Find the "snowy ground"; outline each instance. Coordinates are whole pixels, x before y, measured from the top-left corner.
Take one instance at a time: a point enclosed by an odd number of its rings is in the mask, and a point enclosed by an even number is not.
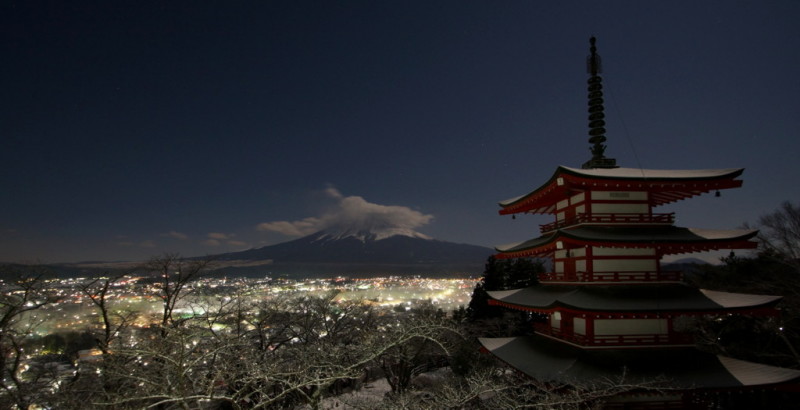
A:
[[[365,383],[360,389],[334,397],[329,397],[322,400],[320,408],[328,410],[356,410],[380,408],[382,402],[386,394],[392,390],[385,378],[380,377],[375,380]],[[411,384],[415,388],[423,390],[432,386],[444,383],[446,379],[453,377],[452,371],[449,367],[445,367],[429,372],[423,373],[415,377]],[[307,404],[296,408],[296,410],[307,410],[311,408]]]
[[[384,377],[364,384],[361,389],[335,397],[323,398],[320,408],[327,410],[346,410],[370,408],[380,404],[383,399],[385,394],[391,390],[389,385]],[[298,408],[304,410],[310,408],[307,404]]]

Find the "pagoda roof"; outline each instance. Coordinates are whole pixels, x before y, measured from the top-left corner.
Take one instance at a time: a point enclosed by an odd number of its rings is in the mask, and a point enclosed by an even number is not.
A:
[[[700,289],[683,284],[650,284],[630,286],[621,285],[579,286],[543,285],[519,289],[487,292],[490,298],[494,299],[493,304],[498,304],[513,308],[541,312],[550,312],[560,308],[583,312],[626,313],[651,312],[666,312],[707,313],[736,310],[754,310],[764,308],[770,308],[783,298],[779,296],[732,293]]]
[[[484,348],[503,361],[522,372],[540,381],[576,384],[596,384],[599,380],[620,381],[623,376],[626,384],[651,383],[655,380],[663,380],[664,387],[674,387],[692,389],[719,389],[766,386],[796,381],[800,376],[800,371],[744,361],[701,351],[692,347],[648,349],[583,349],[540,336],[503,338],[478,338]]]
[[[651,192],[650,203],[655,206],[673,202],[715,190],[740,187],[743,181],[734,179],[743,173],[744,168],[691,170],[657,170],[634,168],[605,168],[583,169],[559,166],[551,178],[540,187],[524,195],[499,202],[501,207],[500,214],[511,214],[523,212],[548,214],[555,212],[556,203],[578,192],[589,190],[605,190],[630,191],[645,190]]]
[[[756,247],[756,243],[748,241],[759,232],[751,229],[716,230],[689,228],[670,226],[643,226],[639,227],[621,226],[593,226],[589,225],[559,229],[536,238],[521,242],[495,246],[499,258],[510,258],[536,256],[550,253],[560,247],[569,248],[565,245],[582,246],[598,246],[624,248],[629,247],[640,247],[655,248],[663,254],[675,254],[718,249],[747,249]]]

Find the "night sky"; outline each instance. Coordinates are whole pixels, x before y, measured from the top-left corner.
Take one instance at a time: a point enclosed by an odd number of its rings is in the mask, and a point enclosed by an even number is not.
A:
[[[294,239],[337,220],[367,214],[441,240],[490,246],[537,237],[539,224],[551,221],[548,216],[499,217],[497,202],[529,192],[547,180],[559,165],[578,167],[589,158],[585,61],[593,34],[603,61],[608,138],[606,155],[622,166],[665,169],[745,168],[743,187],[662,207],[657,212],[677,212],[677,225],[704,228],[735,228],[800,197],[800,1],[606,2],[486,1],[248,1],[226,2],[134,1],[3,1],[0,5],[0,142],[0,261],[39,263],[97,260],[140,260],[167,252],[196,256],[258,247]]]

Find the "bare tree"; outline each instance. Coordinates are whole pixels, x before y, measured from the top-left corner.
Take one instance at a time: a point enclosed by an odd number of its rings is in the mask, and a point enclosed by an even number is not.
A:
[[[160,332],[162,337],[166,336],[170,328],[180,325],[180,321],[176,320],[174,313],[179,302],[192,291],[188,286],[191,282],[197,279],[207,272],[211,264],[210,259],[183,259],[177,254],[165,254],[161,256],[151,259],[144,267],[147,271],[156,275],[156,286],[158,290],[158,296],[162,299],[163,307],[160,323]]]
[[[2,290],[0,294],[0,390],[0,407],[10,407],[15,406],[20,409],[26,409],[37,402],[46,391],[41,384],[51,379],[45,374],[48,369],[34,369],[24,376],[27,357],[24,347],[24,342],[32,333],[38,322],[31,319],[31,313],[56,300],[45,288],[42,271],[26,269],[15,271],[8,267],[3,267],[2,277],[12,278],[10,281],[1,281]]]
[[[395,344],[384,350],[379,362],[382,371],[394,394],[402,395],[409,389],[413,378],[422,373],[444,365],[441,359],[445,358],[451,349],[448,343],[452,341],[451,336],[458,335],[457,330],[445,319],[441,313],[428,304],[422,306],[400,315],[389,333],[401,339],[406,339],[404,343]]]
[[[423,304],[407,312],[375,312],[367,301],[341,301],[336,291],[317,296],[275,297],[249,302],[244,293],[215,296],[194,291],[192,283],[208,265],[168,255],[151,261],[151,271],[158,272],[154,283],[164,305],[154,332],[128,327],[137,337],[119,338],[117,333],[130,324],[129,317],[115,317],[112,291],[118,277],[91,280],[78,287],[100,313],[104,325],[100,341],[105,353],[99,362],[80,365],[69,381],[45,367],[20,378],[26,358],[24,342],[31,333],[25,315],[51,301],[39,277],[25,278],[4,285],[0,315],[3,374],[0,407],[25,409],[34,404],[63,409],[105,408],[126,409],[197,409],[201,408],[258,409],[296,407],[321,408],[324,400],[360,386],[369,372],[382,368],[394,393],[362,408],[578,408],[577,403],[599,403],[608,394],[642,386],[614,381],[602,386],[551,386],[517,379],[505,368],[474,366],[460,374],[439,370],[447,375],[440,384],[421,384],[419,375],[447,365],[465,341],[452,321],[433,304]],[[185,308],[187,312],[178,317],[177,308]]]
[[[116,309],[111,309],[108,294],[110,287],[123,278],[126,274],[119,274],[110,278],[97,278],[90,281],[79,286],[80,291],[89,298],[93,305],[98,311],[103,322],[101,337],[97,339],[99,347],[105,355],[109,353],[109,347],[114,340],[128,328],[138,313],[129,311]]]
[[[318,408],[323,398],[339,393],[331,390],[337,383],[346,380],[357,380],[364,376],[365,370],[405,351],[400,347],[409,344],[418,344],[424,340],[446,353],[447,346],[440,338],[444,331],[455,331],[451,326],[440,322],[427,322],[420,320],[389,327],[371,328],[361,332],[354,329],[346,334],[359,338],[346,337],[336,342],[323,337],[312,343],[296,343],[284,345],[283,348],[260,360],[253,358],[243,361],[247,368],[239,379],[239,387],[234,396],[238,402],[252,403],[252,408],[266,408],[295,405],[303,402],[311,408]]]
[[[464,378],[448,380],[428,395],[418,408],[484,408],[570,410],[584,409],[602,409],[608,401],[621,394],[631,392],[667,393],[675,388],[664,378],[655,378],[651,380],[630,380],[624,372],[616,377],[600,378],[591,381],[547,382],[538,381],[517,372],[511,372],[503,366],[475,372]]]
[[[418,376],[412,386],[402,392],[384,396],[357,394],[340,396],[336,400],[350,408],[367,410],[376,408],[387,409],[490,409],[494,408],[511,409],[583,410],[604,408],[605,404],[618,395],[631,392],[641,392],[669,394],[675,388],[667,379],[658,377],[648,380],[635,380],[622,373],[614,377],[556,382],[537,381],[496,361],[487,361],[467,374],[461,376],[446,369]],[[419,382],[424,376],[425,382]]]
[[[782,204],[780,208],[759,218],[760,231],[759,238],[763,249],[770,252],[778,257],[781,261],[790,265],[798,272],[800,272],[800,205],[795,205],[788,201]]]

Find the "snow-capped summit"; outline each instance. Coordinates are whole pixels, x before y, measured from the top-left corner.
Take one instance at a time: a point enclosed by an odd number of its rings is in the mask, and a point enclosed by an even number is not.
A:
[[[319,240],[340,240],[348,238],[353,238],[363,242],[374,241],[378,241],[395,236],[402,236],[428,240],[432,240],[432,238],[409,228],[405,228],[394,226],[359,226],[352,225],[348,226],[337,226],[325,229],[312,235]]]

